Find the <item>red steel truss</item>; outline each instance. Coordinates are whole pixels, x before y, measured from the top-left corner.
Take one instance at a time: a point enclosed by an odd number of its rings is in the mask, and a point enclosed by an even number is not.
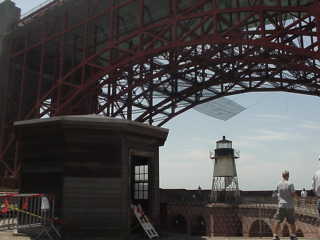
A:
[[[320,72],[319,66],[320,4],[318,0],[178,0],[89,0],[56,0],[20,21],[9,37],[10,47],[10,73],[6,107],[0,119],[0,162],[4,175],[16,177],[20,170],[17,153],[17,145],[13,133],[13,122],[19,120],[73,114],[98,114],[106,116],[123,118],[161,126],[174,117],[197,105],[224,96],[248,92],[267,91],[282,91],[319,96]]]

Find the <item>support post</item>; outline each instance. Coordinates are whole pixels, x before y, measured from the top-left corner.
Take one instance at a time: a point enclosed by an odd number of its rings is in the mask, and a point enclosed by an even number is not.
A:
[[[13,29],[20,17],[20,9],[15,6],[14,2],[7,0],[0,4],[0,107],[1,111],[0,118],[0,149],[4,150],[4,146],[8,141],[5,136],[8,136],[5,132],[7,120],[11,117],[7,115],[8,93],[8,89],[10,69],[10,41],[8,37],[8,33]],[[4,175],[5,167],[1,163],[6,160],[3,158],[0,159],[0,177]],[[0,150],[0,156],[2,155]]]

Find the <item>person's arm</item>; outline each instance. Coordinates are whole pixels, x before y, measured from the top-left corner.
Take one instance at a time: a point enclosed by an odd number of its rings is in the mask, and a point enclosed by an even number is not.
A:
[[[290,191],[293,198],[298,198],[298,196],[295,191],[295,189],[293,184],[292,182],[289,186]]]
[[[272,195],[272,197],[277,197],[278,193],[278,184],[276,188],[273,192]]]

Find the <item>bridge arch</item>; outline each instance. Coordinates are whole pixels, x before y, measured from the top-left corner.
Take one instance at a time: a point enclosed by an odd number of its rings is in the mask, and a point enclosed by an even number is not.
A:
[[[268,224],[263,220],[255,220],[250,227],[249,234],[250,237],[272,237],[272,229],[270,225]]]
[[[186,234],[188,231],[188,225],[187,218],[181,214],[178,214],[173,216],[170,223],[172,231],[178,233]]]
[[[152,18],[150,10],[153,6],[149,1],[145,1],[145,6],[139,6],[138,1],[130,0],[116,6],[104,5],[99,0],[95,4],[105,7],[104,11],[93,12],[91,18],[84,19],[80,25],[74,25],[75,30],[87,24],[101,24],[100,20],[112,12],[118,16],[119,29],[115,29],[117,37],[107,47],[104,43],[111,41],[107,37],[97,44],[97,49],[80,62],[69,69],[64,69],[65,74],[43,95],[47,96],[63,88],[68,87],[62,102],[55,102],[53,114],[60,114],[71,113],[77,108],[73,105],[84,105],[94,94],[88,94],[95,92],[102,98],[108,96],[104,103],[96,109],[86,109],[81,111],[87,111],[128,118],[132,117],[131,105],[124,104],[125,109],[110,111],[110,107],[122,102],[135,92],[142,88],[141,94],[137,96],[135,107],[145,109],[139,104],[139,99],[152,100],[144,95],[151,95],[155,92],[166,95],[164,101],[157,104],[150,104],[144,112],[134,119],[154,123],[157,116],[173,109],[165,121],[169,120],[175,116],[191,108],[193,104],[179,112],[174,109],[179,102],[190,102],[193,97],[196,105],[221,96],[251,91],[270,91],[273,87],[280,91],[290,91],[300,93],[318,94],[318,92],[310,89],[316,87],[312,81],[319,72],[312,60],[317,59],[316,46],[299,44],[294,41],[299,37],[311,39],[314,35],[314,15],[319,5],[310,0],[305,2],[306,6],[285,6],[274,4],[249,3],[251,1],[242,1],[224,6],[216,5],[209,1],[192,1],[183,4],[179,2],[165,1],[169,4],[161,6],[166,13],[162,17]],[[166,93],[161,89],[168,83],[172,88],[179,83],[177,78],[179,63],[192,61],[191,66],[198,77],[207,70],[215,77],[211,81],[199,80],[193,81],[190,87],[182,90],[171,89]],[[159,71],[159,62],[150,61],[158,56],[171,64],[165,64],[165,71],[160,77],[152,76],[152,79],[173,75],[165,81],[161,81],[162,88],[157,88],[156,84],[152,84],[152,90],[146,86],[151,82],[144,80],[152,68],[143,69],[143,65],[157,65],[153,71]],[[85,67],[90,69],[84,84],[69,83],[70,79],[77,76]],[[287,72],[294,72],[296,84],[307,85],[311,88],[305,91],[292,87],[292,78],[282,77]],[[144,21],[138,25],[137,18],[128,15],[130,7],[144,14]],[[36,49],[39,43],[34,45],[29,49],[16,49],[13,60]],[[112,60],[112,64],[108,63],[102,64],[99,59],[115,50],[117,51]],[[214,86],[214,96],[207,98],[200,97],[203,90]],[[115,83],[119,89],[110,94],[103,91],[103,87]],[[291,17],[292,21],[284,24],[277,19],[287,19],[293,10],[299,17]],[[309,83],[301,80],[306,77],[296,74],[303,71],[311,75]],[[57,39],[67,36],[71,33],[64,31],[57,34],[52,38]],[[102,36],[90,31],[87,35],[88,39]],[[135,80],[131,73],[139,73],[141,81]],[[231,19],[241,13],[237,25]],[[259,26],[271,25],[268,30],[262,30]],[[217,30],[213,26],[213,18],[217,18]],[[302,22],[307,25],[302,31],[299,27]],[[37,109],[33,108],[27,116],[33,115]],[[132,70],[139,64],[140,71]],[[180,84],[191,84],[182,80]],[[102,31],[108,26],[101,25]],[[288,34],[292,29],[296,30],[292,34]],[[49,40],[45,40],[43,44],[49,44]],[[129,69],[127,73],[123,74],[125,68]],[[216,66],[206,69],[204,66]],[[269,87],[262,87],[265,82]],[[264,21],[263,14],[268,17]],[[143,42],[136,40],[142,38]],[[167,55],[168,59],[162,58]],[[283,29],[279,30],[281,24]],[[164,121],[158,124],[163,125]]]
[[[129,87],[119,86],[124,89],[118,91],[104,104],[94,111],[99,114],[106,114],[105,110],[117,102],[121,102],[131,92],[131,101],[136,102],[144,102],[153,98],[155,92],[163,94],[162,100],[151,106],[154,111],[145,110],[133,120],[153,123],[155,118],[167,111],[169,111],[167,118],[158,124],[160,126],[176,116],[190,109],[195,106],[221,97],[249,92],[262,92],[279,91],[319,96],[319,87],[316,82],[317,77],[320,73],[318,66],[307,66],[303,64],[297,64],[295,59],[290,55],[298,49],[290,49],[286,60],[278,56],[273,56],[272,60],[265,60],[265,53],[255,53],[257,56],[250,61],[247,56],[238,56],[239,59],[228,56],[212,59],[216,55],[222,55],[228,43],[223,44],[205,41],[196,45],[174,45],[169,48],[158,49],[152,52],[145,52],[143,56],[135,56],[127,58],[117,66],[109,66],[100,70],[98,74],[89,79],[85,88],[80,88],[68,96],[67,100],[56,110],[57,114],[64,111],[68,104],[74,104],[73,99],[94,87],[106,87],[114,82],[127,81],[126,77],[131,71],[132,78],[144,75],[140,80],[130,84],[124,83]],[[200,51],[195,55],[186,57],[182,55],[185,59],[180,59],[169,67],[167,63],[156,69],[157,73],[146,76],[145,73],[137,72],[132,75],[132,69],[138,66],[134,61],[142,62],[139,65],[147,65],[154,59],[174,51],[189,52],[195,51],[199,47],[203,48],[208,47],[207,51]],[[115,112],[108,114],[114,117],[120,116],[127,117],[122,114],[127,111],[128,105],[122,104]],[[258,61],[259,57],[262,62],[268,65],[272,65],[273,69],[265,70],[258,64],[254,64],[249,68],[253,61]],[[293,72],[302,72],[313,77],[307,80],[301,76],[298,79]],[[211,64],[216,64],[220,67],[212,68],[207,68]],[[198,81],[191,81],[191,76],[197,76]],[[185,107],[178,106],[181,102],[188,103]],[[152,89],[144,87],[152,82]],[[178,79],[179,77],[188,77],[182,81]],[[235,48],[240,42],[233,44]],[[183,60],[188,64],[181,64]],[[201,76],[200,72],[207,72]],[[183,88],[179,89],[181,85],[185,85]],[[113,71],[113,76],[108,74]],[[249,44],[250,47],[258,47]],[[240,58],[247,58],[246,61]],[[163,91],[164,87],[168,92]],[[175,110],[170,112],[170,108]],[[303,56],[297,56],[298,59]],[[96,81],[100,83],[95,85]]]
[[[191,235],[200,236],[205,236],[207,233],[207,223],[204,217],[200,215],[196,215],[191,218],[191,230],[190,228]]]

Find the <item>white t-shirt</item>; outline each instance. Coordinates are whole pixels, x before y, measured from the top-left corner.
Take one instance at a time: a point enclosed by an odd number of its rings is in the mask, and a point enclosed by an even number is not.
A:
[[[312,187],[314,192],[316,196],[320,197],[320,168],[314,175],[312,181]]]
[[[278,206],[281,208],[294,208],[294,200],[292,195],[295,191],[294,184],[289,181],[283,179],[283,180],[278,183],[276,191],[277,191],[278,199]]]
[[[50,208],[50,204],[48,198],[44,196],[45,197],[41,197],[41,210],[49,210]]]
[[[303,190],[301,192],[301,196],[302,198],[306,198],[307,196],[307,191]]]

